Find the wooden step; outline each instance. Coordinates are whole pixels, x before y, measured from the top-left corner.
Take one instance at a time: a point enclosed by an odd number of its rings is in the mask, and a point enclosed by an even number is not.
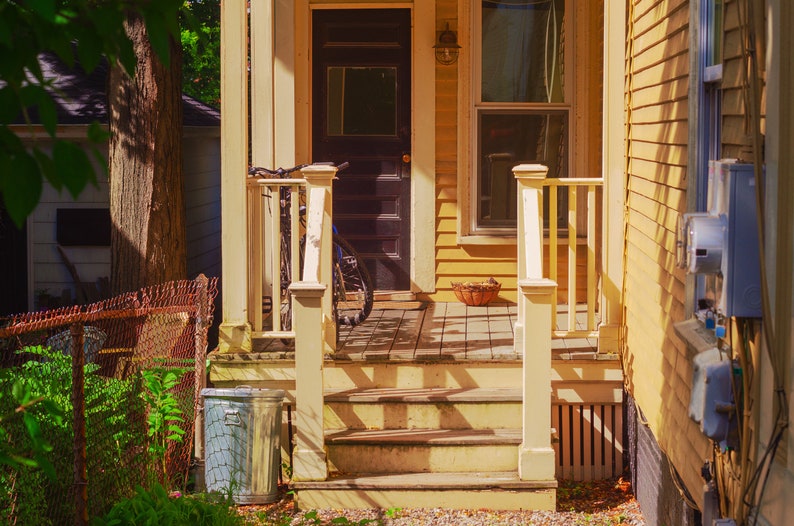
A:
[[[521,390],[512,388],[460,388],[404,389],[375,388],[327,392],[325,396],[325,429],[488,429],[515,428],[521,426]]]
[[[383,509],[417,507],[459,509],[474,509],[485,508],[497,510],[535,509],[554,510],[557,484],[556,480],[542,481],[520,481],[516,470],[500,472],[458,472],[436,473],[372,474],[350,476],[337,475],[323,482],[293,482],[292,487],[295,491],[298,509],[345,508],[379,508]]]
[[[521,442],[521,429],[390,429],[386,430],[347,430],[326,433],[326,446],[330,470],[343,473],[386,473],[507,471],[514,469],[518,464],[518,447]]]

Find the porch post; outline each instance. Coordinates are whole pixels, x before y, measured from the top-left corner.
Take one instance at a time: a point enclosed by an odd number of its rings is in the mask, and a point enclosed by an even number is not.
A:
[[[556,282],[543,278],[543,185],[548,169],[542,165],[518,165],[512,169],[518,185],[518,286],[519,290],[518,315],[515,333],[515,346],[523,356],[522,421],[522,443],[519,449],[518,473],[521,480],[553,480],[555,472],[554,452],[551,446],[551,357],[552,313],[556,303]]]
[[[624,86],[626,9],[624,0],[604,0],[604,69],[603,74],[602,171],[604,180],[602,233],[602,274],[601,321],[598,340],[599,352],[618,352],[622,308],[620,303],[623,275],[623,230],[625,191],[625,115]]]
[[[321,238],[322,246],[320,252],[321,258],[320,265],[319,282],[330,286],[332,280],[332,187],[337,171],[336,167],[328,165],[310,165],[301,170],[303,175],[307,182],[307,196],[311,196],[313,188],[322,188],[325,194],[323,216],[323,232]],[[322,301],[322,317],[319,323],[323,328],[323,343],[325,352],[331,353],[336,350],[336,321],[333,317],[332,306],[333,287],[329,287],[330,293],[323,296]],[[307,201],[307,209],[312,204]]]
[[[245,0],[229,0],[221,3],[221,180],[222,262],[222,322],[219,329],[219,352],[251,351],[251,326],[248,319],[247,218],[247,194],[246,183],[248,147],[247,28],[247,6]]]
[[[557,285],[554,281],[542,278],[531,278],[519,281],[520,296],[519,301],[524,327],[521,349],[523,353],[522,426],[522,443],[519,450],[518,472],[520,480],[553,480],[555,476],[555,454],[551,444],[551,332],[552,308],[554,308]]]
[[[324,447],[323,396],[323,371],[322,316],[320,308],[327,287],[323,283],[297,282],[289,286],[292,294],[296,329],[296,349],[301,350],[295,354],[296,385],[295,395],[296,403],[296,442],[293,454],[293,481],[311,481],[326,480],[328,472]]]

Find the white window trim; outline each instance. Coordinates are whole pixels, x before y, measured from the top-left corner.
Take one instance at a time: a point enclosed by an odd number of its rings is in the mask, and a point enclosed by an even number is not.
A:
[[[469,54],[462,53],[458,64],[458,107],[457,160],[457,240],[459,244],[482,245],[516,245],[516,228],[494,227],[477,227],[476,169],[477,143],[477,109],[568,110],[569,141],[568,156],[569,176],[573,177],[574,165],[572,155],[575,133],[575,91],[573,87],[575,65],[574,61],[575,39],[574,22],[575,13],[573,0],[565,0],[566,17],[565,30],[569,40],[565,47],[564,95],[566,103],[479,103],[481,83],[480,69],[475,65],[481,62],[481,51],[479,45],[480,12],[478,0],[458,3],[458,20],[471,22],[460,24],[458,39],[463,50],[470,50]]]

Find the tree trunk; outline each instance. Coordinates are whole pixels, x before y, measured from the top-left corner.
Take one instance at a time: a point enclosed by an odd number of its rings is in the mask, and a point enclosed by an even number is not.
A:
[[[113,295],[162,282],[186,277],[185,207],[183,194],[182,145],[181,56],[179,45],[172,40],[170,67],[165,67],[150,47],[143,19],[131,14],[126,23],[126,29],[133,43],[137,59],[135,75],[132,79],[118,64],[111,68],[109,92],[110,124],[111,137],[109,152],[110,188],[110,211],[113,224],[111,259],[111,287]]]

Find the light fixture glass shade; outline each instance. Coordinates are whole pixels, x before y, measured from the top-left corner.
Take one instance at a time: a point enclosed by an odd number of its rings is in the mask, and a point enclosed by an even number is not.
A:
[[[439,33],[436,46],[434,44],[435,53],[437,62],[444,65],[451,65],[457,61],[459,54],[460,47],[457,43],[457,34],[449,29],[448,23],[445,30]]]

